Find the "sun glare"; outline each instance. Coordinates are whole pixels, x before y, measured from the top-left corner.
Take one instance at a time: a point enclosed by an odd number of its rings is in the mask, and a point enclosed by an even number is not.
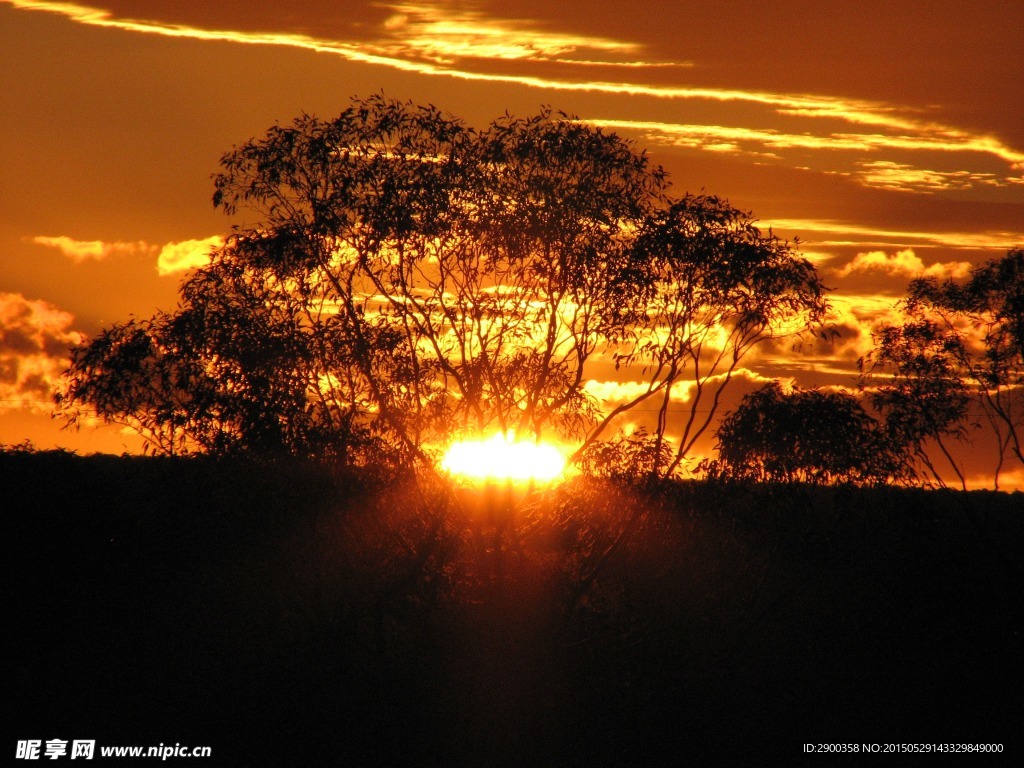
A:
[[[486,479],[518,481],[551,481],[565,470],[565,456],[556,446],[549,444],[515,440],[512,435],[499,433],[485,440],[466,440],[451,445],[442,460],[441,467],[452,474],[475,479]]]

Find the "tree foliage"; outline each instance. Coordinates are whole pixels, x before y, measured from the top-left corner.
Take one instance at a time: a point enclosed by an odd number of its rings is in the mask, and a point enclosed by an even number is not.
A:
[[[902,306],[907,320],[902,324],[882,326],[877,333],[875,351],[865,362],[865,383],[872,388],[874,401],[902,431],[908,440],[930,439],[963,484],[963,471],[952,458],[945,442],[948,438],[966,439],[974,415],[978,423],[988,425],[998,444],[995,484],[1007,455],[1024,463],[1024,394],[1024,250],[1012,249],[1001,259],[994,259],[972,270],[965,282],[924,278],[912,281]],[[939,469],[923,450],[917,454],[936,480],[941,481]]]
[[[631,318],[624,344],[614,351],[617,365],[641,365],[646,376],[643,391],[622,407],[627,410],[646,400],[657,404],[653,469],[657,472],[663,457],[666,474],[673,472],[689,454],[716,417],[721,396],[745,356],[753,347],[775,336],[793,333],[821,320],[825,306],[822,287],[811,263],[796,257],[789,245],[761,232],[747,215],[714,196],[686,196],[649,216],[634,245],[635,285],[639,290],[641,315]],[[682,388],[688,388],[687,406],[675,415],[670,408]],[[675,447],[666,454],[660,450],[671,432],[675,434]]]
[[[816,484],[878,484],[904,478],[903,464],[883,425],[866,412],[857,397],[844,392],[828,392],[815,389],[784,391],[778,383],[773,382],[745,396],[736,410],[726,417],[718,430],[718,459],[704,464],[709,476],[716,479],[761,482],[800,482]]]
[[[884,325],[874,334],[875,348],[869,358],[861,362],[861,386],[869,393],[870,401],[884,420],[891,440],[900,447],[909,471],[926,478],[927,482],[945,485],[943,467],[954,473],[963,488],[967,480],[949,448],[949,440],[963,440],[967,434],[964,422],[968,416],[970,401],[969,388],[962,375],[960,364],[965,354],[961,337],[947,333],[935,322],[924,318],[901,325]],[[941,459],[933,458],[935,452]]]
[[[429,461],[434,452],[460,434],[513,431],[519,438],[549,437],[589,446],[622,414],[650,398],[662,404],[654,436],[659,445],[675,439],[673,450],[653,449],[652,473],[673,471],[709,425],[721,391],[749,348],[766,339],[820,322],[826,304],[813,267],[787,244],[756,229],[750,216],[711,196],[670,197],[665,173],[624,140],[547,109],[527,119],[504,116],[480,131],[436,110],[377,97],[355,101],[333,121],[306,116],[228,151],[214,180],[214,204],[239,221],[224,247],[183,282],[179,311],[114,326],[75,350],[59,401],[72,416],[82,406],[139,428],[158,452],[275,450],[302,455],[334,454],[349,460]],[[611,364],[644,377],[643,394],[609,411],[589,394],[585,386],[597,364]],[[695,387],[682,423],[670,426],[668,404],[683,381]]]

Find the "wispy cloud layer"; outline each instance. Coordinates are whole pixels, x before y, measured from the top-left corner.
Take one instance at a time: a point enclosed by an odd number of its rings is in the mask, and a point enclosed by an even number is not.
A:
[[[650,141],[690,147],[716,148],[722,145],[731,151],[742,151],[756,154],[785,149],[801,149],[868,152],[890,149],[989,154],[1019,169],[1024,169],[1024,154],[989,136],[974,136],[965,132],[919,122],[884,118],[887,109],[877,104],[878,114],[874,119],[864,115],[865,123],[908,129],[914,132],[886,134],[838,132],[816,133],[810,132],[796,133],[767,128],[698,124],[681,124],[661,122],[591,118],[585,122],[613,128],[639,131]],[[813,112],[816,117],[849,118],[836,103],[833,110]],[[779,110],[788,114],[792,110]]]
[[[291,32],[263,32],[202,28],[150,19],[121,17],[107,10],[71,3],[42,0],[0,0],[22,9],[56,12],[84,24],[166,36],[250,44],[290,46],[337,55],[352,61],[379,65],[407,72],[485,82],[514,84],[538,89],[703,103],[705,113],[719,105],[744,106],[744,115],[731,115],[730,122],[654,121],[591,118],[589,122],[642,133],[647,140],[680,147],[775,156],[782,152],[866,153],[877,156],[856,166],[825,161],[819,170],[844,173],[869,186],[920,191],[1024,183],[1024,152],[995,136],[940,123],[917,111],[900,105],[842,96],[693,86],[678,82],[658,82],[635,78],[635,68],[654,65],[688,67],[687,61],[647,61],[645,48],[637,42],[542,29],[534,21],[497,18],[456,4],[415,2],[386,4],[387,18],[358,39],[330,39]],[[955,154],[964,166],[948,171],[932,171],[928,165],[878,154],[897,152]],[[552,64],[577,64],[572,77],[556,76]],[[608,67],[621,67],[622,80],[607,79]],[[978,167],[977,157],[1000,164],[996,170]],[[798,131],[778,127],[795,121],[806,129]],[[838,124],[862,126],[860,132],[839,129]]]
[[[844,221],[812,219],[796,219],[774,218],[762,225],[796,233],[817,247],[881,246],[885,247],[924,248],[936,247],[941,248],[989,251],[1005,251],[1024,241],[1024,231],[989,231],[985,232],[923,231],[884,228]],[[809,232],[813,237],[807,238]]]
[[[859,169],[850,174],[866,186],[891,190],[931,194],[940,192],[971,189],[977,187],[1008,187],[1012,185],[1024,185],[1024,177],[1004,176],[995,173],[960,170],[954,171],[931,170],[893,161],[879,160],[858,163]]]
[[[865,186],[893,190],[931,193],[977,187],[1007,187],[1024,184],[1024,152],[1017,151],[997,139],[922,122],[900,121],[899,131],[862,133],[828,130],[822,125],[801,133],[733,125],[687,124],[631,120],[590,118],[586,122],[613,129],[637,132],[648,143],[714,152],[747,155],[757,158],[777,158],[804,153],[796,164],[807,161],[806,152],[817,153],[815,163],[819,170],[849,176]],[[891,159],[863,160],[864,155],[885,156],[891,153],[959,156],[957,161],[969,167],[978,163],[977,157],[997,164],[998,171],[962,170],[938,171]],[[818,117],[842,117],[837,110],[831,113],[816,110]]]

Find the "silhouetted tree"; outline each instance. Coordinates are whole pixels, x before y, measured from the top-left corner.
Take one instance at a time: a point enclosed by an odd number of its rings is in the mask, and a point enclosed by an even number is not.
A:
[[[908,320],[902,325],[883,325],[876,335],[876,348],[864,366],[878,406],[889,413],[890,420],[903,424],[910,439],[931,438],[963,484],[963,474],[942,440],[947,437],[965,438],[973,402],[997,440],[998,454],[994,475],[997,488],[1003,463],[1008,453],[1024,464],[1024,389],[1024,250],[1014,248],[1001,258],[992,260],[972,270],[966,282],[925,278],[912,281],[902,308]],[[922,452],[921,459],[937,479],[937,470]]]
[[[761,482],[801,482],[817,484],[878,484],[904,478],[904,466],[883,426],[866,412],[857,398],[848,393],[795,389],[786,393],[778,383],[773,382],[745,396],[736,410],[724,418],[717,432],[718,458],[703,465],[709,477],[716,479]]]
[[[315,347],[316,338],[302,331],[289,303],[277,301],[269,285],[220,260],[191,276],[181,287],[182,305],[175,314],[160,313],[145,321],[132,320],[112,326],[92,341],[72,349],[72,368],[56,398],[71,421],[83,417],[76,403],[88,403],[101,418],[132,427],[147,440],[147,448],[155,453],[174,454],[198,451],[220,454],[243,452],[270,455],[345,456],[354,444],[367,449],[372,445],[365,426],[350,418],[355,409],[339,412],[338,404],[312,398],[324,349]]]
[[[796,333],[821,320],[825,309],[823,288],[811,263],[797,257],[788,244],[760,231],[749,216],[714,196],[686,196],[657,211],[647,219],[636,241],[633,256],[638,277],[641,315],[631,318],[626,337],[629,343],[615,351],[618,364],[642,364],[648,374],[645,391],[624,406],[628,409],[647,400],[657,403],[657,422],[654,431],[654,473],[673,474],[716,418],[720,399],[744,357],[753,347],[777,336]],[[680,388],[686,390],[686,407],[674,414],[669,408]],[[666,464],[661,446],[667,441],[670,429],[679,436]]]
[[[127,360],[118,339],[136,333],[139,323],[117,326],[76,350],[60,402],[66,407],[91,406],[104,418],[129,422],[146,432],[157,449],[218,451],[272,443],[294,453],[316,453],[333,442],[336,452],[355,456],[370,446],[388,451],[395,461],[424,460],[458,434],[511,430],[521,437],[556,435],[589,446],[623,413],[650,398],[662,398],[656,441],[667,443],[672,390],[685,382],[694,388],[675,449],[650,452],[652,473],[674,471],[711,421],[720,393],[745,353],[758,342],[820,322],[826,304],[815,270],[786,244],[754,227],[750,216],[711,196],[669,198],[666,175],[626,141],[547,110],[525,120],[506,116],[479,132],[431,107],[417,107],[376,97],[354,103],[332,122],[306,116],[226,153],[215,181],[214,205],[245,219],[209,265],[184,282],[182,310],[143,323],[152,353]],[[646,392],[608,414],[584,389],[592,363],[600,358],[644,372]],[[141,391],[152,374],[154,391]]]
[[[87,343],[76,346],[71,352],[71,367],[66,375],[64,385],[54,396],[70,425],[77,425],[84,415],[78,404],[88,404],[90,410],[103,420],[132,428],[145,438],[147,450],[171,455],[188,451],[196,442],[196,427],[207,420],[205,404],[211,394],[212,384],[207,378],[200,362],[174,333],[173,318],[162,312],[147,320],[132,320],[112,326]]]
[[[963,470],[950,451],[948,440],[963,440],[966,435],[965,421],[968,415],[970,396],[959,362],[965,355],[961,338],[926,318],[902,325],[881,327],[874,335],[875,347],[872,353],[861,362],[861,387],[869,394],[871,402],[885,422],[891,441],[900,447],[909,471],[926,478],[928,482],[944,486],[943,471],[931,454],[936,450],[944,463],[958,478],[961,487],[967,487]]]

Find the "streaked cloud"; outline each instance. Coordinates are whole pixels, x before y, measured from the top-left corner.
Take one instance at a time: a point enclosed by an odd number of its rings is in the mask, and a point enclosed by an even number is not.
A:
[[[49,413],[52,409],[50,398],[53,389],[69,362],[69,348],[83,340],[83,336],[72,328],[74,316],[45,301],[28,299],[20,293],[0,292],[0,413],[6,410],[25,409],[38,413]]]
[[[762,373],[780,376],[785,373],[798,376],[800,386],[811,386],[827,384],[852,384],[857,375],[857,360],[872,351],[874,344],[872,334],[880,324],[898,322],[902,319],[897,296],[877,293],[834,292],[829,294],[829,311],[826,321],[827,333],[798,339],[774,339],[758,347],[747,363]]]
[[[221,236],[213,236],[203,239],[196,239],[167,244],[161,247],[157,261],[157,269],[159,274],[163,276],[204,266],[209,263],[211,251],[220,247],[225,243]]]
[[[866,151],[882,147],[948,149],[962,152],[963,146],[954,147],[948,144],[903,136],[889,136],[877,134],[831,133],[826,134],[782,132],[774,129],[702,124],[681,124],[662,122],[589,118],[585,122],[615,129],[639,131],[646,140],[657,143],[688,147],[714,148],[723,144],[731,151],[742,151],[762,155],[766,149],[774,150],[787,149],[843,150]]]
[[[725,373],[708,377],[704,382],[704,397],[693,403],[696,386],[692,380],[682,380],[673,387],[666,431],[666,436],[670,442],[677,442],[692,410],[696,414],[698,423],[707,418],[712,417],[711,427],[702,433],[691,448],[685,465],[692,469],[701,459],[714,455],[715,422],[738,405],[743,396],[769,382],[778,381],[785,387],[791,387],[795,380],[790,376],[767,376],[755,370],[741,367],[732,373],[727,384],[717,397],[710,394],[727,382]],[[647,390],[647,383],[625,378],[621,380],[591,380],[586,383],[585,390],[598,399],[606,414],[617,406],[634,399]],[[650,400],[639,403],[636,407],[620,414],[612,421],[611,434],[617,431],[629,435],[642,428],[652,432],[656,429],[662,396],[656,395]],[[624,370],[623,376],[628,378],[629,372]]]
[[[31,242],[60,250],[63,255],[78,263],[90,260],[102,260],[117,256],[134,256],[142,254],[151,254],[155,252],[155,248],[144,241],[130,242],[106,242],[97,240],[89,241],[78,240],[65,236],[38,236],[31,238]]]
[[[848,170],[834,160],[822,161],[824,169],[854,177],[864,185],[889,189],[929,192],[971,188],[978,185],[1003,187],[1024,183],[1024,178],[1015,172],[1024,169],[1024,154],[989,136],[978,136],[941,126],[911,121],[898,121],[893,127],[911,129],[912,133],[856,133],[818,130],[799,133],[734,125],[691,124],[617,119],[587,118],[585,122],[613,129],[639,132],[645,142],[715,152],[740,153],[758,157],[778,157],[785,151],[810,150],[831,155],[842,153],[870,153],[915,151],[988,156],[1006,164],[1005,173],[962,170],[942,172],[923,169],[906,163],[889,160],[858,161]],[[817,110],[810,114],[823,117],[840,117],[839,113]]]
[[[149,19],[123,18],[103,9],[72,3],[43,0],[1,0],[19,9],[55,12],[83,24],[172,37],[263,45],[279,45],[338,55],[351,61],[379,65],[402,71],[474,81],[515,84],[538,89],[725,103],[760,105],[778,117],[799,118],[816,125],[827,120],[876,128],[873,133],[810,130],[803,133],[713,125],[696,125],[615,120],[593,122],[645,131],[665,142],[689,144],[711,136],[708,148],[732,151],[732,144],[743,140],[765,148],[792,147],[828,150],[868,150],[891,149],[979,153],[997,158],[1017,171],[1024,171],[1024,153],[989,134],[968,131],[922,118],[918,111],[883,102],[837,96],[689,86],[673,83],[558,78],[543,70],[489,71],[480,62],[549,62],[629,66],[643,63],[643,47],[635,42],[541,30],[531,22],[500,19],[447,4],[408,3],[384,5],[393,13],[367,40],[332,40],[290,32],[256,32],[225,29],[213,30]],[[640,55],[640,61],[624,61],[622,55]],[[588,57],[578,60],[573,57],[584,50]],[[688,62],[660,62],[682,66]]]
[[[962,278],[968,274],[972,266],[970,262],[963,261],[936,263],[926,266],[920,257],[911,249],[905,249],[896,252],[874,251],[857,254],[853,260],[836,270],[837,276],[846,277],[856,273],[880,272],[890,276],[910,279],[919,277],[954,278]]]
[[[760,225],[792,232],[811,242],[815,247],[857,246],[904,247],[936,247],[956,249],[1004,251],[1024,241],[1024,230],[1016,231],[961,232],[949,231],[922,231],[891,229],[837,220],[774,218]],[[806,233],[814,233],[814,238],[805,238]]]

